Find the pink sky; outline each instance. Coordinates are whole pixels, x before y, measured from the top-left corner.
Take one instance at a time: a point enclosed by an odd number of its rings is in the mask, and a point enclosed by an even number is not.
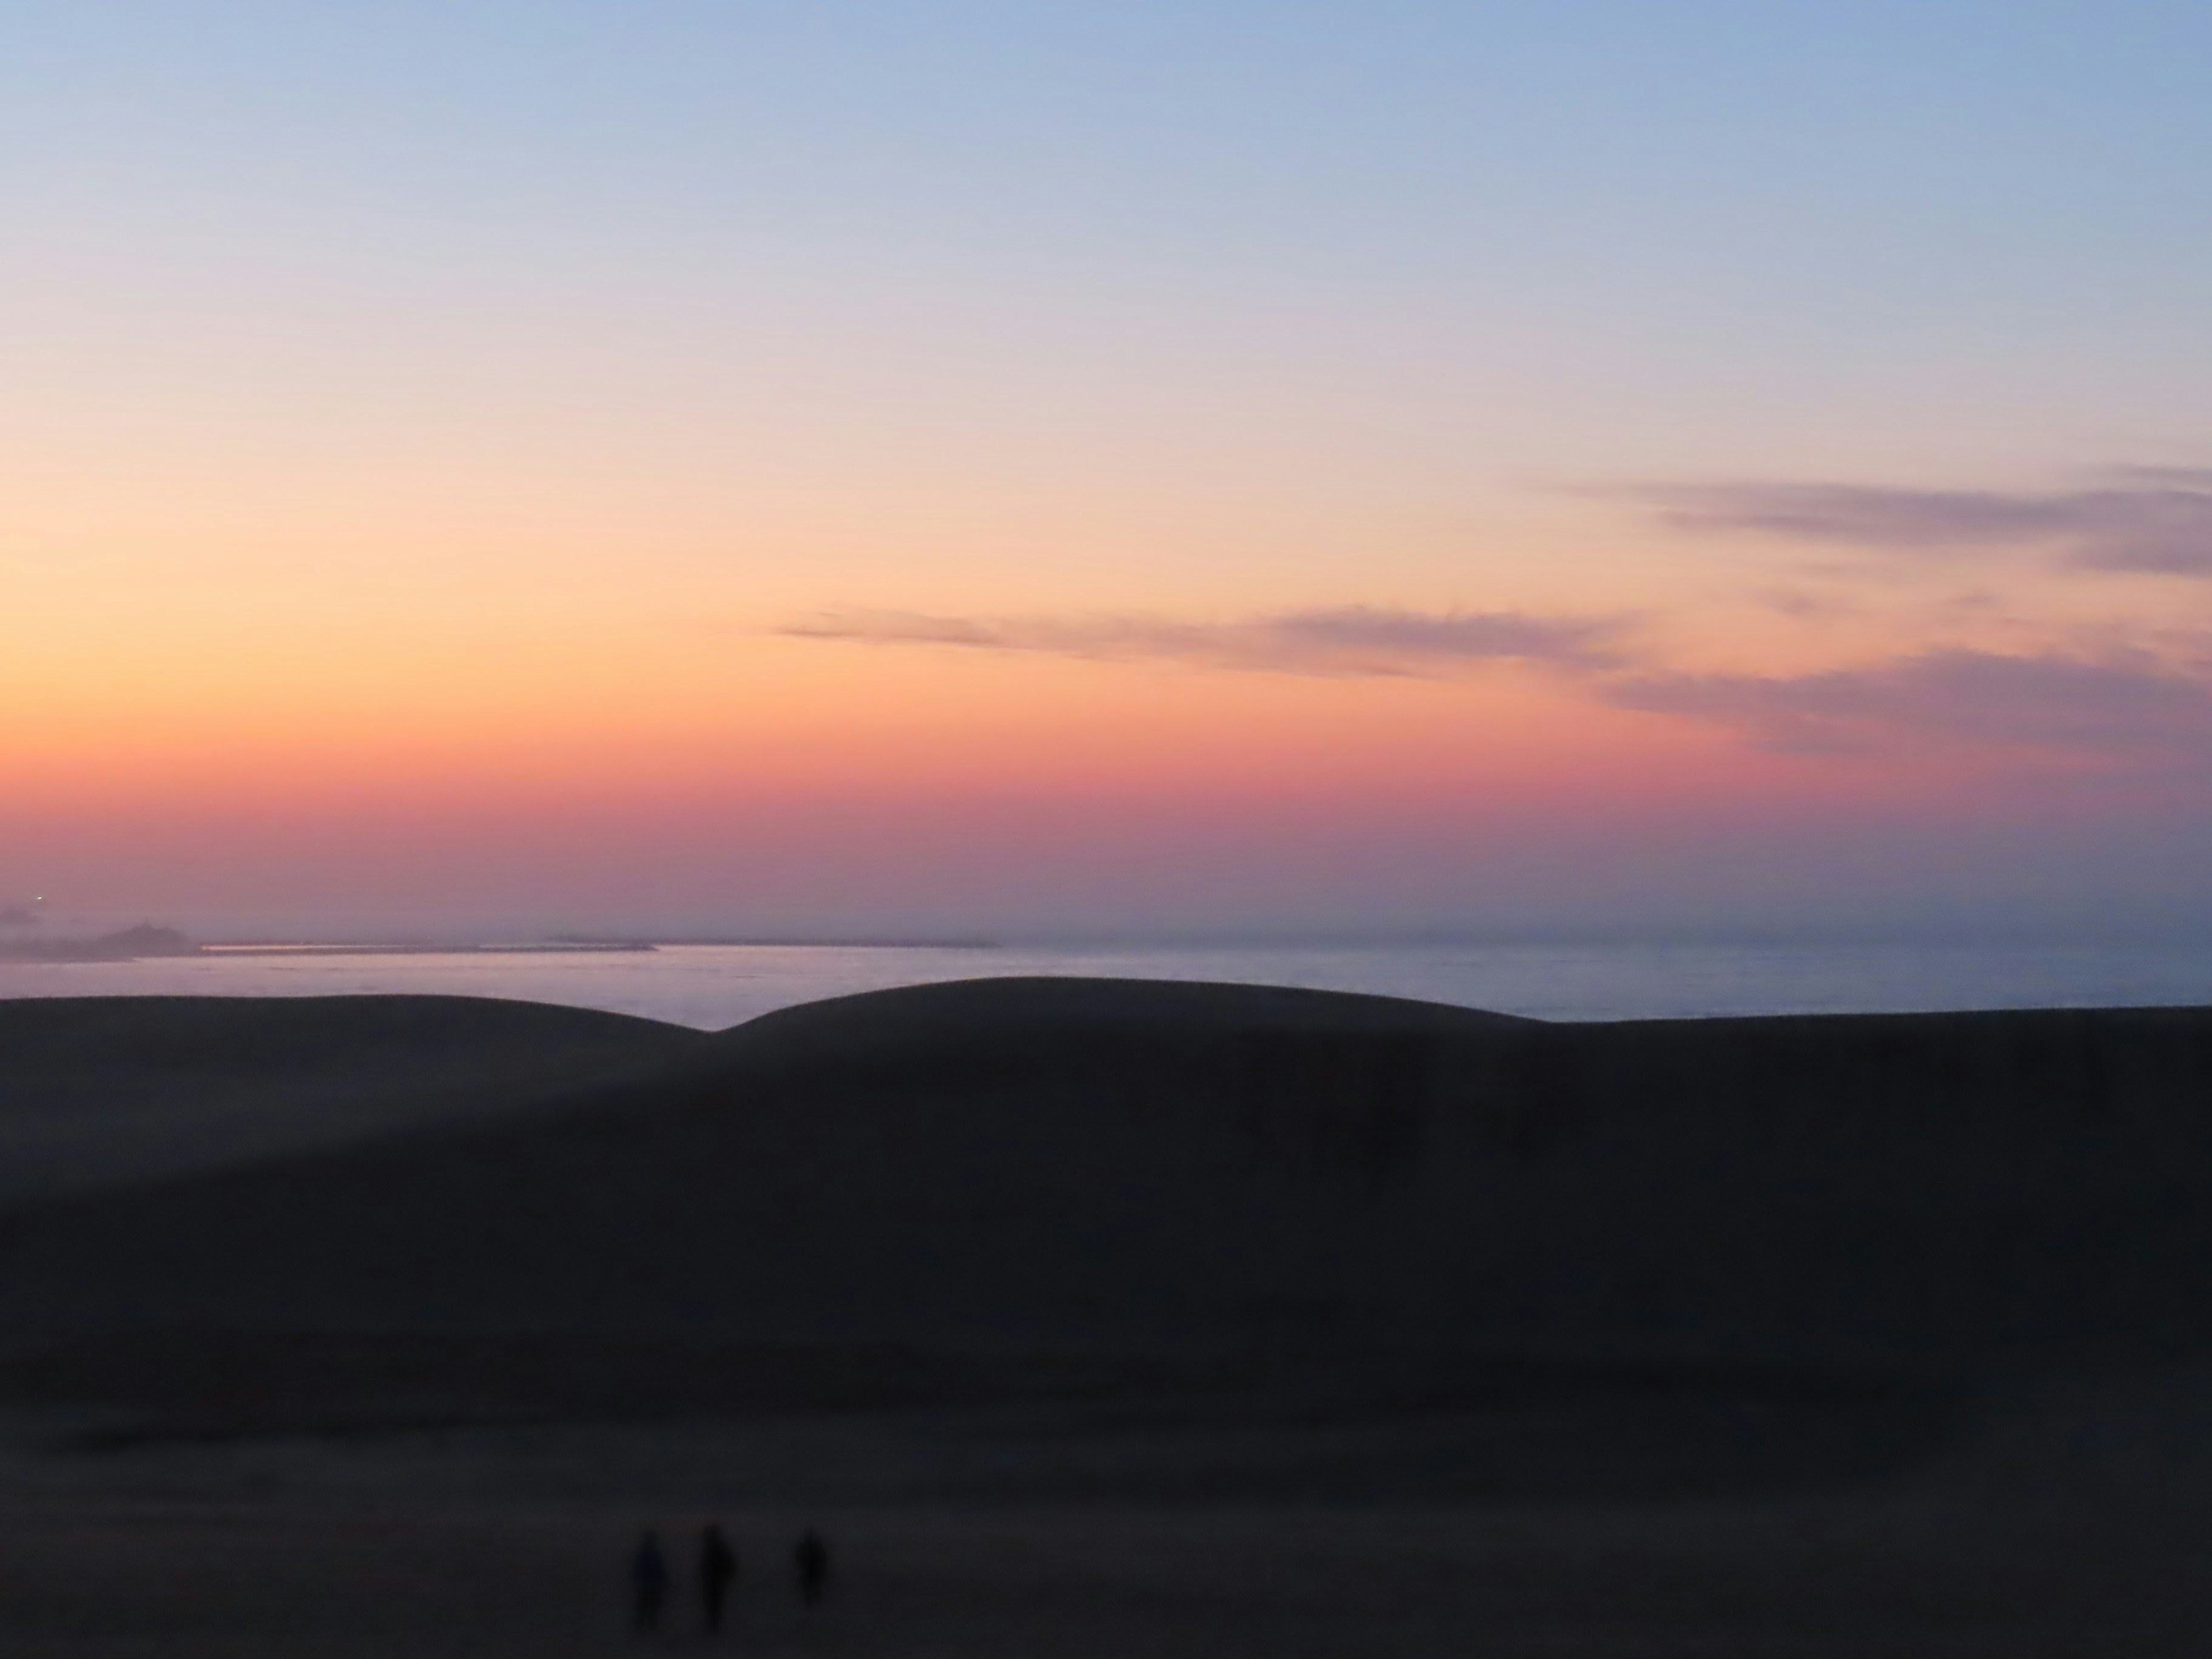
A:
[[[28,141],[0,330],[0,903],[43,893],[59,917],[168,920],[212,932],[637,930],[1880,932],[2192,931],[2212,919],[2212,478],[2197,214],[2192,41],[2039,45],[2032,32],[1654,27],[1632,8],[1503,8],[1478,32],[1450,8],[1410,7],[1386,30],[1304,7],[1265,18],[1231,2],[1044,23],[961,0],[924,36],[886,11],[827,24],[617,8],[398,8],[368,34],[335,15],[205,31],[155,6],[130,30],[57,15],[0,81]]]

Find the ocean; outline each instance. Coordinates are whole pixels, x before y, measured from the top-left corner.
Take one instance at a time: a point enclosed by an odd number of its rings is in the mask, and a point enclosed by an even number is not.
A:
[[[0,997],[106,995],[315,995],[416,992],[486,996],[580,1006],[717,1030],[795,1003],[907,984],[1004,975],[1097,975],[1252,982],[1392,994],[1567,1022],[1786,1013],[2212,1004],[2212,946],[1591,945],[1421,944],[1363,946],[915,946],[813,945],[669,946],[647,953],[207,956],[100,963],[0,963]]]

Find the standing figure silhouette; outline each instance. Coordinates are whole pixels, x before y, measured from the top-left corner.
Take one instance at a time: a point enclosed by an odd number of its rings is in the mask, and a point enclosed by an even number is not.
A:
[[[722,1626],[726,1600],[739,1571],[738,1558],[717,1524],[708,1524],[702,1533],[698,1557],[698,1571],[703,1630],[709,1637],[719,1633]]]
[[[810,1608],[817,1606],[826,1594],[830,1573],[830,1552],[825,1540],[811,1526],[804,1531],[793,1549],[793,1565],[799,1594],[803,1605]]]
[[[659,1632],[668,1581],[668,1565],[656,1531],[644,1530],[631,1559],[630,1571],[634,1629],[639,1635],[651,1635]]]

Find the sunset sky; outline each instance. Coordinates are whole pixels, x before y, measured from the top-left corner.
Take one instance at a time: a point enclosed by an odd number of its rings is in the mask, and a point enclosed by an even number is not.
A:
[[[59,913],[248,933],[422,929],[1977,938],[2203,933],[2212,915],[2212,14],[2199,0],[1140,0],[1054,7],[1000,0],[389,0],[0,4],[0,902],[46,894]]]

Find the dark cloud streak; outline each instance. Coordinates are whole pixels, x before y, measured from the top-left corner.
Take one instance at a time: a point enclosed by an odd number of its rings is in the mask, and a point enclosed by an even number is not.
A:
[[[1908,489],[1855,484],[1775,482],[1638,487],[1601,492],[1637,501],[1671,530],[1685,533],[1741,532],[1875,550],[1942,555],[2033,546],[2057,547],[2064,564],[2087,570],[2212,577],[2212,473],[2164,467],[2124,471],[2115,487],[2050,493]]]
[[[1732,729],[1761,750],[1802,755],[1881,754],[1933,746],[2123,771],[2212,766],[2212,664],[2118,645],[2100,650],[2005,652],[1950,647],[1808,674],[1693,673],[1665,668],[1626,647],[1626,621],[1355,607],[1286,612],[1217,623],[1108,616],[975,618],[894,611],[834,611],[791,622],[774,631],[790,637],[888,646],[927,645],[1114,661],[1168,661],[1213,670],[1264,671],[1333,678],[1445,678],[1487,662],[1540,664],[1596,703]]]
[[[1511,612],[1431,612],[1366,605],[1283,612],[1224,622],[1190,622],[1137,615],[977,618],[881,611],[830,611],[787,623],[773,630],[784,636],[878,645],[934,645],[1115,661],[1164,660],[1214,667],[1338,678],[1437,678],[1484,662],[1522,660],[1592,672],[1621,662],[1618,639],[1627,625],[1621,618],[1549,617]]]
[[[2059,751],[2122,762],[2212,757],[2212,685],[2136,654],[2090,659],[2055,654],[2008,655],[1960,648],[1921,653],[1871,666],[1798,676],[1648,674],[1610,679],[1599,694],[1614,706],[1735,726],[1762,748],[1792,753],[1851,753],[1874,750],[1912,736],[1931,736],[1999,748]]]

